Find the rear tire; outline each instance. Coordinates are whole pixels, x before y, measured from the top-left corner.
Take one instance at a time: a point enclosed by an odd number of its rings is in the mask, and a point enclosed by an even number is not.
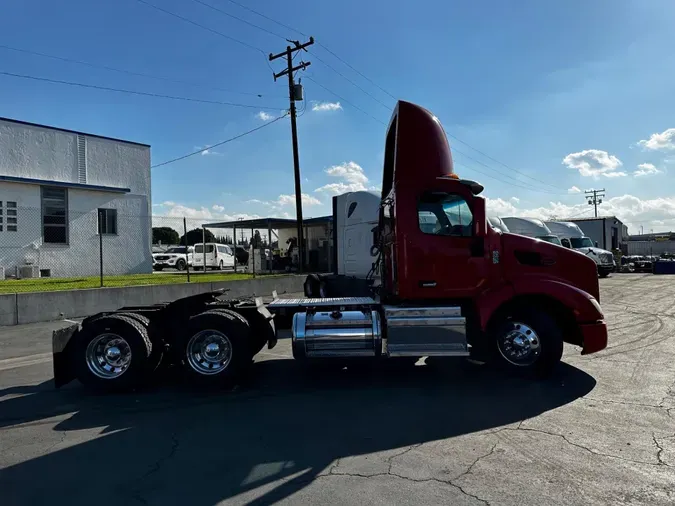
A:
[[[563,351],[563,332],[553,316],[541,309],[520,307],[514,309],[509,315],[496,322],[492,327],[490,334],[492,341],[491,362],[498,364],[501,368],[513,373],[545,377],[550,375],[555,369],[561,360]]]
[[[304,285],[304,290],[306,297],[311,298],[325,298],[329,296],[328,294],[327,287],[325,281],[320,278],[318,274],[309,274],[306,278]]]
[[[191,379],[206,384],[218,384],[236,381],[245,368],[251,361],[252,356],[249,347],[250,328],[246,320],[240,315],[230,310],[214,309],[197,315],[191,318],[186,334],[181,341],[181,350],[185,371]]]
[[[176,268],[178,271],[182,271],[186,269],[186,263],[184,260],[180,259],[176,262]]]
[[[148,328],[139,315],[121,313],[103,316],[85,324],[80,332],[73,351],[73,362],[76,375],[80,382],[87,387],[98,390],[111,391],[126,391],[141,385],[149,372],[157,366],[158,361],[153,365],[151,358],[153,348],[149,335]]]

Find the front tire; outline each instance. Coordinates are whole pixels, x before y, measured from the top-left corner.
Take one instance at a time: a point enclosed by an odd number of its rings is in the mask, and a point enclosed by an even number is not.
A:
[[[491,334],[493,341],[492,361],[497,363],[501,367],[511,372],[534,375],[538,377],[544,377],[550,375],[555,369],[561,360],[563,351],[563,335],[560,327],[553,316],[542,310],[535,308],[518,308],[493,325]]]
[[[222,271],[224,268],[224,264],[222,260],[220,262],[219,261],[218,270]]]
[[[153,354],[153,349],[147,325],[135,315],[121,313],[103,316],[85,324],[80,333],[73,352],[74,369],[77,377],[82,384],[92,389],[110,391],[126,391],[138,386],[146,379],[147,374],[157,366],[159,359],[155,360],[158,353]]]
[[[186,373],[194,380],[204,383],[215,384],[236,380],[251,361],[251,355],[249,344],[250,328],[245,319],[233,311],[221,309],[215,309],[196,315],[190,320],[187,332],[181,343],[182,355]]]

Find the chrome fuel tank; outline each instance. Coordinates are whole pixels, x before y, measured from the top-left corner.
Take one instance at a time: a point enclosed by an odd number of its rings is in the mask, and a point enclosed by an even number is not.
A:
[[[331,311],[299,312],[294,315],[292,329],[292,344],[293,354],[296,359],[320,357],[347,357],[376,356],[380,355],[382,346],[380,317],[377,311],[361,311],[357,310],[343,311]]]

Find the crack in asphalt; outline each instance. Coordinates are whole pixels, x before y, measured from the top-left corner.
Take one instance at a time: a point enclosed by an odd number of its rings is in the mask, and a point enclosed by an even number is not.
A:
[[[489,501],[481,498],[467,491],[455,481],[471,473],[474,467],[482,460],[492,455],[496,450],[498,443],[493,445],[489,452],[476,458],[463,473],[450,480],[444,480],[436,478],[426,478],[420,479],[402,475],[392,471],[394,460],[421,446],[422,442],[411,446],[400,452],[385,459],[388,464],[388,468],[387,472],[373,473],[368,474],[352,472],[336,472],[339,466],[340,459],[337,459],[327,474],[320,475],[316,478],[322,478],[330,476],[347,476],[367,479],[375,477],[389,476],[408,481],[418,483],[423,483],[434,482],[452,486],[457,489],[463,494],[476,500],[488,506],[490,505]]]
[[[616,404],[630,406],[646,407],[650,408],[661,409],[674,409],[672,408],[666,408],[661,405],[654,405],[641,403],[637,403],[626,401],[619,401],[615,400],[603,399],[591,397],[585,396],[587,397],[582,397],[582,399],[595,402],[611,403]]]
[[[655,435],[652,435],[653,442],[657,449],[657,454],[656,454],[659,464],[667,466],[669,465],[664,461],[663,462],[662,455],[664,450],[658,441]]]
[[[640,464],[654,466],[659,466],[663,465],[670,467],[667,463],[659,461],[657,462],[647,462],[609,454],[601,452],[569,440],[565,435],[548,432],[540,429],[526,428],[515,429],[511,428],[504,428],[503,431],[526,431],[539,433],[561,438],[568,444],[583,450],[594,455],[620,460],[636,464]]]
[[[166,455],[159,457],[153,464],[150,469],[141,476],[135,480],[136,486],[140,484],[149,477],[160,471],[164,464],[174,457],[180,445],[180,443],[175,433],[171,433],[171,438],[172,444],[169,451]],[[131,495],[132,498],[145,505],[149,504],[148,501],[140,490],[135,490]],[[136,488],[133,485],[132,488]]]
[[[452,482],[452,480],[444,480],[436,478],[427,478],[421,479],[409,477],[389,471],[387,472],[373,473],[369,474],[350,472],[330,473],[317,476],[317,478],[323,478],[339,476],[346,476],[367,479],[388,476],[416,483],[427,483],[434,482],[447,485],[457,489],[463,494],[476,500],[488,506],[491,504],[488,501],[466,491],[459,485]]]

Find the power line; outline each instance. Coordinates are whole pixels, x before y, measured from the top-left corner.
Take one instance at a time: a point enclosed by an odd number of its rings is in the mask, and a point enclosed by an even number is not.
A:
[[[158,80],[183,84],[200,87],[230,93],[257,97],[262,98],[263,94],[248,92],[240,92],[183,80],[152,75],[109,66],[92,63],[85,61],[68,58],[15,47],[0,44],[0,48],[23,53],[81,65],[125,74]]]
[[[269,126],[274,123],[282,119],[289,114],[286,113],[260,126],[228,139],[224,141],[219,142],[188,154],[151,166],[151,168],[155,168],[176,162],[206,151],[222,145],[233,141]]]
[[[447,134],[451,137],[491,160],[525,177],[555,189],[560,190],[561,188],[533,177],[502,162],[488,155],[455,136],[451,134]],[[313,52],[311,52],[312,56],[331,70],[354,86],[373,100],[389,110],[391,108],[322,59]],[[340,57],[326,46],[317,42],[322,47],[328,52],[351,69],[392,98],[396,100],[394,96],[355,68]],[[305,36],[301,31],[289,26],[246,6],[234,0],[227,0],[231,3],[281,26]],[[285,38],[283,36],[230,14],[222,10],[209,5],[201,0],[192,0],[199,3],[256,28],[281,38]],[[306,77],[309,79],[348,104],[379,122],[385,124],[368,113],[346,100],[309,77]],[[459,153],[491,170],[499,172],[485,164],[457,150],[453,150]],[[557,195],[568,195],[559,193],[543,190],[532,190],[535,191]],[[531,190],[531,188],[520,186],[519,187]],[[519,186],[512,183],[506,183],[515,186]]]
[[[506,164],[490,156],[476,148],[472,146],[466,142],[453,135],[448,133],[447,135],[452,138],[472,149],[483,156],[503,166],[508,169],[513,171],[526,177],[540,183],[551,187],[557,189],[563,189],[551,184],[533,177]]]
[[[180,15],[157,6],[144,0],[136,0],[139,2],[159,11],[181,20],[188,23],[235,42],[266,55],[266,53],[261,49],[248,43],[213,29]]]
[[[241,8],[253,13],[261,17],[277,24],[278,25],[295,32],[305,37],[309,36],[300,31],[292,27],[272,18],[265,15],[236,1],[234,0],[226,0],[231,3],[240,7]]]
[[[303,76],[307,79],[313,82],[345,103],[349,105],[364,114],[368,116],[372,119],[381,124],[387,126],[386,123],[378,119],[369,113],[352,103],[342,97],[333,91],[329,89],[325,86],[318,82],[313,78],[309,76]]]
[[[502,173],[479,160],[468,155],[463,152],[456,149],[452,147],[451,152],[459,154],[479,164],[492,171],[502,175]],[[567,193],[564,194],[560,193],[552,192],[548,190],[533,188],[529,187],[519,186],[526,189],[532,191],[554,195],[563,195],[567,196]],[[492,177],[507,184],[512,184],[517,187],[514,183],[499,179]]]
[[[317,45],[321,46],[326,51],[364,79],[379,89],[391,98],[397,101],[397,98],[385,89],[361,72],[338,55],[325,45],[317,41]],[[240,3],[234,0],[227,0],[227,1],[263,18],[287,29],[297,33],[307,38],[306,34],[296,28],[292,27],[266,15]],[[276,35],[274,32],[269,31],[267,32]],[[260,28],[266,31],[264,28]]]
[[[308,51],[313,57],[335,73],[340,76],[379,104],[389,110],[391,110],[391,107],[387,105],[368,92],[356,83],[347,77],[325,61],[316,55],[314,52]]]
[[[0,71],[0,75],[26,79],[78,87],[85,88],[144,96],[201,103],[237,107],[258,109],[279,110],[279,107],[262,106],[258,105],[237,103],[187,97],[161,94],[116,88],[88,84],[47,78],[22,74]]]
[[[191,0],[204,6],[222,14],[229,17],[272,35],[280,38],[284,40],[289,40],[282,35],[250,22],[244,19],[234,15],[201,0]]]

